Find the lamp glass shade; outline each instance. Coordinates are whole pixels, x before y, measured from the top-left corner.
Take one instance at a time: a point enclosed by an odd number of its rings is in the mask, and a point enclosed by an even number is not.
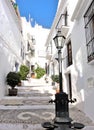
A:
[[[65,42],[65,38],[62,34],[61,36],[61,33],[58,33],[53,39],[55,43],[57,49],[59,49],[63,48]]]

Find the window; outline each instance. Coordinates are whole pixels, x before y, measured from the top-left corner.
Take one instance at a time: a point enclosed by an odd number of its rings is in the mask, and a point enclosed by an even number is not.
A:
[[[31,50],[30,49],[30,45],[28,41],[27,46],[27,51]]]
[[[87,11],[84,16],[85,24],[85,29],[86,37],[87,51],[87,58],[89,63],[90,61],[94,60],[94,0],[89,7]]]
[[[72,63],[72,50],[71,41],[69,41],[67,45],[67,55],[68,53],[67,60],[67,66],[70,66]]]
[[[18,72],[19,63],[15,61],[15,71]]]
[[[31,65],[31,71],[34,72],[35,66],[33,65]]]

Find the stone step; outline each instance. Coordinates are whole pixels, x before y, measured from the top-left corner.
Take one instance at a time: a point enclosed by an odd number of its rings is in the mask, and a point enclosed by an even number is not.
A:
[[[42,85],[44,86],[31,86],[27,87],[29,86],[24,87],[20,86],[22,87],[16,87],[18,88],[18,92],[30,92],[39,91],[40,93],[43,92],[47,92],[52,93],[56,90],[53,89],[53,86],[46,86]]]
[[[35,96],[39,97],[52,96],[55,94],[55,89],[54,91],[52,86],[48,87],[49,86],[37,86],[35,87],[22,87],[18,88],[18,92],[17,96],[22,97],[34,97],[32,96],[37,97]]]
[[[24,105],[26,106],[22,105],[0,105],[0,110],[34,110],[32,109],[39,111],[37,110],[41,110],[44,109],[42,110],[50,109],[48,110],[52,109],[55,109],[55,105]]]
[[[26,93],[22,92],[24,93],[18,93],[17,96],[20,97],[35,97],[33,96],[38,97],[42,97],[49,96],[53,96],[53,94],[47,93],[41,93],[43,94],[39,93]]]
[[[19,123],[21,124],[17,123],[13,124],[9,123],[8,124],[6,123],[1,123],[0,126],[0,130],[44,130],[41,125],[42,124],[25,124],[27,123],[23,124],[25,123]]]
[[[50,97],[39,97],[41,98],[37,97],[31,97],[33,98],[29,97],[23,97],[25,98],[19,97],[12,98],[10,97],[11,98],[7,97],[9,98],[4,98],[0,100],[0,105],[9,106],[9,105],[13,106],[17,106],[15,105],[19,106],[23,105],[23,106],[27,105],[31,106],[29,105],[50,105],[49,100],[53,99]]]

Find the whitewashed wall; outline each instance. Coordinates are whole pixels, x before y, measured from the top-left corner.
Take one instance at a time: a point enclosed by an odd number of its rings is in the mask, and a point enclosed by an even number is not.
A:
[[[19,27],[18,26],[18,22],[13,18],[16,18],[17,17],[14,10],[13,11],[13,7],[11,11],[11,9],[12,5],[11,5],[10,1],[6,0],[1,0],[0,3],[0,97],[1,97],[7,94],[7,86],[5,80],[6,80],[6,76],[9,71],[11,71],[15,70],[15,62],[18,62],[20,66],[21,62],[22,64],[22,59],[20,53],[21,55],[21,46],[22,38]]]
[[[81,16],[77,19],[75,21],[75,25],[74,23],[73,29],[71,33],[72,50],[73,58],[73,65],[71,69],[72,79],[72,81],[73,93],[74,91],[73,95],[77,97],[79,104],[78,102],[78,107],[84,111],[87,115],[88,116],[94,121],[94,101],[93,103],[94,95],[94,64],[89,64],[87,61],[87,52],[86,43],[85,30],[84,25],[85,27],[84,21],[84,17],[83,17],[85,12],[88,8],[91,2],[91,1],[86,2],[88,3],[86,7],[82,13],[81,11]]]

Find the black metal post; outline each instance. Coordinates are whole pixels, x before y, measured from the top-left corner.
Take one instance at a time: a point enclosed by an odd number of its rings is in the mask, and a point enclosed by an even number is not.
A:
[[[63,91],[62,84],[62,60],[61,53],[61,49],[59,49],[58,52],[58,56],[59,68],[59,91],[62,92]]]
[[[64,123],[62,124],[66,123],[70,123],[72,121],[69,117],[69,109],[68,102],[69,104],[68,98],[68,94],[67,94],[63,92],[62,79],[62,57],[61,52],[62,54],[61,49],[60,47],[58,50],[58,56],[59,70],[59,93],[56,93],[55,96],[55,110],[56,116],[55,114],[56,118],[55,116],[55,122],[60,124],[61,122],[61,124]]]

